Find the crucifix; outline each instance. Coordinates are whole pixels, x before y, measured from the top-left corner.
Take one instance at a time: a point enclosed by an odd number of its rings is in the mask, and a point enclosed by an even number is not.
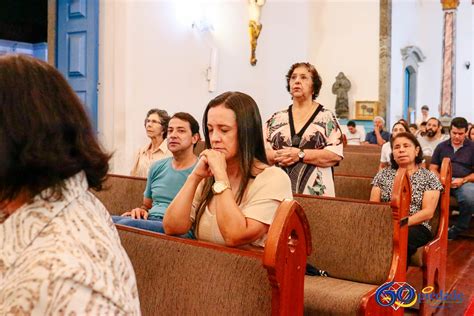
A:
[[[262,24],[260,22],[261,9],[264,5],[266,0],[248,0],[249,16],[249,30],[251,49],[251,55],[250,62],[252,66],[255,66],[257,62],[256,56],[256,52],[257,40],[260,34],[262,28]]]

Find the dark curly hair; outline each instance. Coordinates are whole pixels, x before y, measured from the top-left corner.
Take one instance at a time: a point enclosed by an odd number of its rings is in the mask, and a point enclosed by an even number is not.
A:
[[[408,132],[403,132],[401,133],[400,133],[395,136],[393,136],[390,142],[392,150],[392,152],[390,155],[391,167],[394,169],[398,169],[399,167],[394,158],[393,151],[393,144],[396,139],[401,138],[405,138],[411,141],[415,147],[416,149],[418,146],[419,150],[418,153],[415,158],[415,164],[421,164],[423,161],[423,152],[420,144],[417,139],[412,133]]]
[[[43,200],[60,199],[65,180],[81,171],[85,172],[89,187],[100,191],[109,169],[108,162],[111,156],[103,151],[99,145],[87,114],[81,101],[58,70],[45,62],[24,55],[8,55],[0,58],[0,203],[11,201],[24,193],[29,199],[48,188],[41,197]]]
[[[313,93],[312,97],[313,101],[319,94],[322,84],[322,80],[320,76],[315,67],[311,64],[307,62],[300,62],[292,65],[289,70],[286,76],[287,85],[286,87],[288,92],[292,92],[290,90],[290,85],[289,83],[292,75],[295,69],[299,67],[305,67],[311,74],[312,79],[313,83]]]

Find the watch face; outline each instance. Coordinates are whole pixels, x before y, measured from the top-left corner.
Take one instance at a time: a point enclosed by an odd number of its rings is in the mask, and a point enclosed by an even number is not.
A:
[[[214,192],[214,194],[219,194],[221,193],[229,187],[226,183],[221,181],[218,181],[213,184],[212,188]]]
[[[304,158],[305,156],[305,152],[304,151],[300,151],[298,154],[299,159],[300,158]]]

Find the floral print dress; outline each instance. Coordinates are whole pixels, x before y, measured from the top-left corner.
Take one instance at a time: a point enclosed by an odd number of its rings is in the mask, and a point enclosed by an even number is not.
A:
[[[311,121],[301,137],[299,144],[292,144],[292,136],[290,125],[290,114],[291,106],[287,109],[277,112],[266,122],[264,130],[266,140],[271,146],[275,150],[281,149],[285,147],[297,147],[301,149],[325,149],[343,157],[343,143],[342,132],[338,121],[334,114],[329,110],[320,105],[317,107],[321,107],[316,116],[310,118]],[[296,193],[323,196],[335,196],[332,167],[320,167],[306,163],[298,162],[293,165],[283,168],[288,174],[291,180],[292,186],[292,191]]]

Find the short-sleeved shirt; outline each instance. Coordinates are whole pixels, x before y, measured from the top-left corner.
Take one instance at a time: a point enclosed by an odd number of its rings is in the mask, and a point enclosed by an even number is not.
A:
[[[291,183],[287,174],[278,167],[273,166],[265,169],[253,179],[250,179],[248,186],[240,204],[239,207],[245,217],[270,225],[273,221],[277,209],[282,201],[286,199],[292,199]],[[212,214],[207,206],[200,219],[197,239],[220,244],[226,244],[220,230],[217,221],[216,214]],[[197,210],[202,200],[203,181],[198,187],[192,204],[191,219],[194,223]],[[266,241],[267,235],[265,235],[251,244],[255,246],[264,247]]]
[[[429,191],[442,191],[443,189],[442,185],[437,176],[432,172],[424,168],[419,168],[415,173],[410,176],[410,181],[412,188],[411,199],[409,213],[410,216],[418,212],[422,209],[422,204],[424,192]],[[379,171],[372,181],[372,185],[381,189],[381,202],[391,202],[392,191],[397,170],[392,168],[386,168]],[[431,230],[431,226],[429,225],[429,221],[426,221],[421,224]]]
[[[338,120],[332,112],[321,105],[318,106],[322,108],[309,125],[302,135],[298,148],[303,149],[325,149],[343,157],[343,138],[341,129]],[[333,177],[331,167],[321,167],[311,164],[298,162],[290,166],[283,168],[290,177],[292,185],[292,189],[294,193],[324,196],[335,196]],[[281,149],[285,147],[292,147],[292,137],[290,128],[289,113],[289,108],[282,111],[275,113],[266,123],[264,131],[266,140],[271,146],[275,150]]]
[[[390,156],[392,152],[390,141],[382,145],[380,162],[383,163],[387,163],[390,167],[391,163]]]
[[[450,139],[442,142],[436,147],[431,160],[431,164],[441,166],[442,160],[446,157],[451,158],[452,169],[452,173],[453,177],[458,178],[462,178],[474,172],[474,144],[471,140],[466,139],[461,147],[455,152]]]
[[[356,131],[355,133],[351,133],[348,129],[345,133],[347,141],[347,145],[360,145],[364,140],[364,135],[361,131],[357,130]]]
[[[422,149],[424,157],[425,156],[432,156],[438,144],[442,142],[447,139],[445,135],[440,135],[442,136],[438,139],[429,140],[427,136],[418,136],[417,139]]]
[[[167,147],[167,140],[165,139],[156,150],[152,151],[151,150],[152,143],[150,143],[139,150],[136,156],[134,164],[132,170],[130,174],[131,176],[140,177],[147,177],[150,168],[153,163],[164,158],[171,157],[172,154]]]
[[[181,170],[176,170],[172,165],[173,157],[169,157],[158,161],[153,164],[150,169],[144,194],[144,197],[152,199],[152,207],[149,211],[149,216],[154,217],[163,218],[167,208],[184,184],[187,178],[194,168],[197,162],[192,167]]]
[[[368,133],[367,132],[365,141],[366,141],[371,144],[378,144],[377,142],[377,138],[374,131],[372,131]],[[387,142],[389,142],[390,138],[390,133],[386,131],[381,131],[380,133],[382,138]]]

